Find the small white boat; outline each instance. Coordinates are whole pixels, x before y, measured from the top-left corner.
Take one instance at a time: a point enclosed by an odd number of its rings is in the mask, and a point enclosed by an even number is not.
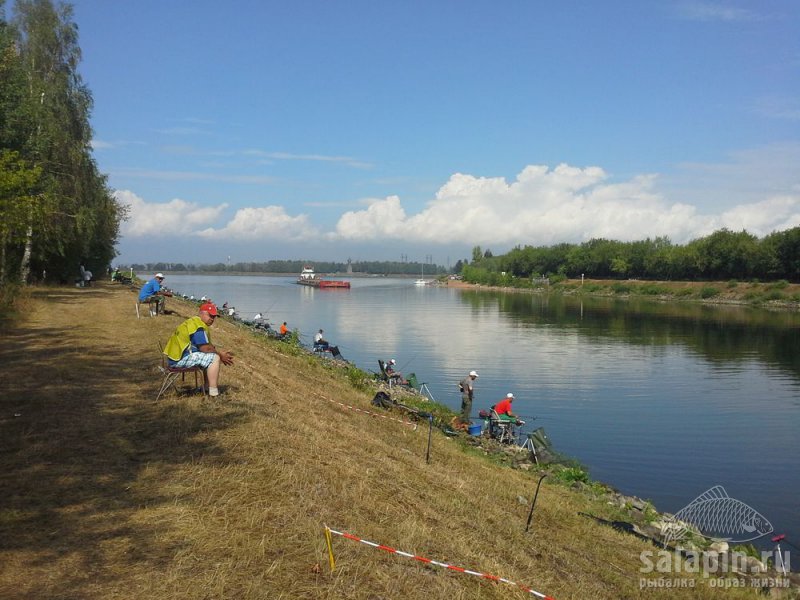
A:
[[[424,279],[424,265],[421,265],[421,278],[416,280],[415,281],[415,285],[418,286],[423,286],[428,285],[429,282]]]

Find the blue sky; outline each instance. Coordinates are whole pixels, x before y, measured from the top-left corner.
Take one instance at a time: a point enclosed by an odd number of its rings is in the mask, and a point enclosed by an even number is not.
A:
[[[131,206],[119,248],[119,261],[217,262],[258,261],[276,258],[425,260],[447,265],[467,256],[475,244],[499,254],[518,244],[541,245],[603,237],[626,240],[666,235],[679,244],[725,226],[761,235],[800,224],[800,4],[794,0],[734,1],[405,1],[154,1],[77,0],[74,4],[83,55],[81,72],[95,99],[93,117],[95,158],[121,201]]]

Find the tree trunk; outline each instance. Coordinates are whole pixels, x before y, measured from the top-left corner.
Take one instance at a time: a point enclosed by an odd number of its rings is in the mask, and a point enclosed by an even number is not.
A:
[[[24,253],[22,258],[20,270],[20,281],[22,285],[26,285],[28,279],[30,268],[30,264],[32,245],[32,241],[33,229],[32,225],[29,225],[27,231]]]

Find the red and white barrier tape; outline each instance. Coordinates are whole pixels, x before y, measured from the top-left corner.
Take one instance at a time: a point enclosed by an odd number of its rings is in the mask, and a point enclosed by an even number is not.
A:
[[[416,560],[423,563],[438,566],[450,570],[475,576],[492,581],[505,583],[519,588],[524,591],[546,600],[554,600],[553,598],[523,585],[501,577],[466,569],[408,553],[396,549],[385,545],[372,542],[362,539],[354,535],[333,530],[326,526],[325,528],[328,541],[331,564],[333,568],[333,558],[329,535],[334,534],[390,553],[399,555]]]
[[[418,426],[417,422],[407,421],[390,417],[386,415],[369,411],[352,406],[343,404],[343,403],[321,396],[321,398],[325,400],[351,410],[393,421],[412,426],[413,426],[415,431]]]

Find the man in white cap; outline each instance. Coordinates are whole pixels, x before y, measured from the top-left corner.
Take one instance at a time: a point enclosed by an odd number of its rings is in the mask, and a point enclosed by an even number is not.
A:
[[[147,302],[156,304],[156,314],[159,312],[164,312],[165,300],[164,296],[166,295],[162,288],[161,283],[165,278],[163,274],[159,272],[150,280],[143,285],[140,291],[139,298],[139,302]]]
[[[459,384],[462,396],[461,417],[461,425],[468,427],[470,423],[470,417],[474,393],[474,381],[478,378],[478,374],[476,371],[472,370]]]
[[[495,405],[494,409],[501,420],[508,421],[512,421],[516,422],[518,416],[512,412],[512,405],[514,398],[513,393],[509,392],[502,400]]]
[[[393,357],[385,363],[385,367],[386,375],[396,383],[407,386],[408,382],[402,378],[402,373],[395,369],[396,361]]]

